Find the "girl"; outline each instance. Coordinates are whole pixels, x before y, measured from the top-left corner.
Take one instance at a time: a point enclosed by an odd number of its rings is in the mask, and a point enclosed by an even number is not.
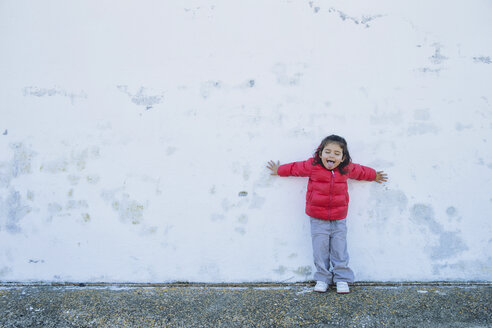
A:
[[[317,271],[314,276],[316,283],[313,291],[320,292],[326,292],[329,284],[336,283],[337,293],[349,293],[348,283],[352,283],[354,279],[353,271],[348,267],[349,256],[347,252],[346,237],[346,217],[348,209],[349,197],[347,189],[347,179],[374,181],[381,183],[387,181],[387,175],[382,171],[377,172],[372,168],[352,163],[345,139],[336,135],[331,135],[322,140],[313,157],[305,161],[297,162],[282,165],[271,160],[266,167],[272,171],[271,175],[309,177],[306,199],[306,214],[310,216],[311,230],[314,260]],[[332,267],[330,271],[330,262]]]

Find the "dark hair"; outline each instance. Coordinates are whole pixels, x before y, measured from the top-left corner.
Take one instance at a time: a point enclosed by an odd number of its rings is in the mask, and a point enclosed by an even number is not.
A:
[[[344,158],[342,162],[338,166],[340,173],[345,174],[348,172],[344,168],[351,162],[351,158],[348,149],[347,143],[345,139],[337,135],[330,135],[322,140],[321,144],[319,146],[316,150],[313,156],[314,158],[313,165],[318,165],[316,164],[322,165],[321,154],[325,146],[330,143],[335,143],[339,145],[342,149]]]

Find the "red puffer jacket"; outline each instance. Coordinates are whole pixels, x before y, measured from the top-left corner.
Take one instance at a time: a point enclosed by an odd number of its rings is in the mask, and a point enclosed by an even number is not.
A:
[[[347,183],[347,179],[352,179],[372,181],[376,179],[376,172],[374,169],[354,163],[350,163],[345,169],[348,174],[341,174],[338,168],[331,170],[326,169],[321,164],[313,165],[314,158],[308,160],[280,165],[277,172],[279,176],[294,176],[309,177],[306,199],[306,214],[313,217],[325,220],[338,220],[346,218],[348,209],[349,199]]]

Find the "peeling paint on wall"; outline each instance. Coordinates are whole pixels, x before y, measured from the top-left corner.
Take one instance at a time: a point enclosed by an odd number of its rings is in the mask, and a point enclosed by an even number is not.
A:
[[[316,4],[315,6],[314,1],[309,1],[309,5],[313,10],[314,13],[318,13],[319,12],[321,8]]]
[[[177,148],[175,147],[168,147],[167,146],[166,153],[168,156],[172,155],[176,152]]]
[[[425,109],[418,109],[414,110],[414,119],[420,121],[427,121],[431,118],[430,116],[430,112],[428,108],[423,108]]]
[[[51,88],[42,88],[33,86],[29,86],[24,88],[23,92],[25,97],[26,96],[44,97],[46,96],[50,97],[54,96],[58,96],[65,97],[69,98],[73,105],[76,99],[87,99],[87,95],[84,92],[76,93],[66,91],[57,87]]]
[[[223,87],[223,83],[220,81],[209,81],[202,83],[200,89],[200,93],[202,97],[202,98],[207,99],[210,97],[213,92],[213,91],[221,89]]]
[[[473,125],[471,124],[465,125],[460,122],[457,122],[455,125],[455,129],[458,131],[464,131],[462,130],[472,129],[473,127]]]
[[[486,276],[490,276],[492,273],[492,257],[488,257],[482,260],[469,261],[465,261],[461,260],[455,263],[433,264],[433,275],[441,275],[446,273],[444,272],[459,272],[462,276],[466,278],[467,272],[472,271],[480,274]]]
[[[53,222],[54,219],[57,218],[71,217],[75,219],[82,216],[84,222],[89,222],[90,218],[89,214],[83,212],[89,209],[89,204],[87,200],[76,200],[70,199],[63,205],[59,203],[55,202],[48,203],[47,208],[48,217],[47,222]]]
[[[434,210],[430,205],[424,204],[415,204],[410,210],[411,215],[410,220],[418,225],[427,227],[431,233],[438,237],[438,244],[429,247],[429,257],[434,260],[439,260],[451,258],[468,249],[467,245],[463,241],[459,236],[459,232],[446,231],[443,227],[441,223],[437,222],[434,216]]]
[[[342,11],[332,7],[329,7],[331,8],[327,11],[331,13],[333,12],[338,13],[339,17],[342,21],[347,21],[345,20],[351,21],[355,24],[358,25],[362,25],[366,28],[369,28],[370,26],[368,23],[384,16],[379,14],[375,15],[366,16],[366,15],[361,16],[360,18],[351,16],[343,12]],[[315,12],[319,12],[319,8],[317,11],[315,6]]]
[[[490,56],[480,56],[478,57],[473,57],[474,62],[477,63],[492,64],[492,61]]]
[[[249,208],[252,209],[258,209],[262,208],[266,200],[265,198],[260,196],[255,193],[253,193],[253,196],[252,196]]]
[[[164,97],[164,93],[152,95],[148,94],[148,90],[146,88],[142,87],[135,93],[130,92],[128,85],[120,85],[116,88],[124,93],[128,95],[133,103],[139,106],[143,106],[146,110],[150,110],[156,105],[162,103]]]
[[[117,191],[104,191],[101,196],[107,203],[111,205],[112,209],[118,213],[119,218],[121,222],[126,223],[130,223],[134,225],[140,225],[144,219],[143,213],[145,209],[145,205],[135,200],[131,199],[128,193]]]
[[[365,224],[379,228],[383,228],[387,223],[388,219],[392,219],[396,215],[402,214],[407,209],[408,203],[408,197],[402,190],[392,190],[385,188],[383,189],[378,186],[372,186],[372,190],[370,200],[371,207],[368,210],[369,217],[372,219]]]
[[[24,144],[19,142],[20,143],[14,143],[10,144],[10,148],[14,150],[14,155],[13,159],[10,164],[11,166],[11,176],[15,178],[22,174],[30,174],[32,169],[31,164],[32,158],[36,153]]]
[[[40,171],[44,172],[53,173],[53,174],[62,172],[66,172],[68,169],[69,164],[67,161],[61,160],[63,161],[53,161],[46,163],[45,163],[40,167]]]
[[[78,184],[80,180],[80,176],[74,175],[68,175],[67,178],[70,183],[70,185],[74,186],[78,185]]]
[[[91,221],[91,218],[89,214],[87,213],[82,213],[81,215],[84,222],[86,222],[86,223]]]
[[[284,275],[287,271],[289,269],[284,266],[280,265],[278,268],[273,270],[273,272],[277,274],[278,275]]]
[[[100,178],[98,175],[91,175],[86,177],[87,182],[91,184],[97,184],[99,182]]]
[[[184,8],[184,11],[189,14],[194,18],[201,17],[203,16],[209,19],[213,17],[213,10],[215,9],[215,5],[210,5],[212,6],[201,6],[188,8]]]
[[[12,178],[11,173],[10,163],[6,162],[0,162],[0,188],[5,188],[9,186],[11,178]]]
[[[295,65],[291,65],[287,66],[286,64],[282,63],[277,63],[272,70],[277,78],[277,84],[284,86],[297,86],[300,84],[303,73],[307,66],[307,64],[303,63],[299,63]]]
[[[45,261],[40,259],[31,259],[27,262],[31,264],[45,263]]]
[[[434,65],[431,67],[422,67],[417,70],[423,73],[434,73],[437,75],[445,68],[441,65],[446,61],[450,59],[441,53],[442,45],[438,43],[434,43],[430,46],[434,48],[434,54],[431,55],[428,59],[431,65]]]
[[[42,172],[54,174],[70,172],[74,169],[77,171],[81,171],[85,170],[87,165],[87,161],[96,159],[100,157],[99,148],[98,146],[93,146],[80,149],[75,149],[71,151],[69,156],[66,155],[61,158],[55,160],[51,160],[44,163],[40,166],[40,171]],[[80,179],[78,175],[70,174],[69,179],[73,184],[77,184]]]
[[[432,123],[411,123],[408,128],[407,131],[408,136],[422,135],[431,133],[434,134],[438,134],[439,130],[437,126]]]
[[[302,277],[306,280],[312,275],[313,271],[312,267],[310,266],[301,266],[296,269],[291,271],[295,274]]]
[[[248,219],[247,215],[243,214],[238,217],[238,222],[241,224],[247,224],[248,220]]]
[[[242,227],[237,227],[233,230],[235,230],[235,232],[241,234],[239,235],[244,235],[246,234],[246,230]]]
[[[216,263],[207,263],[200,266],[198,272],[203,275],[211,275],[217,277],[221,276],[220,275],[220,269]]]
[[[440,73],[441,69],[442,68],[433,68],[423,67],[425,68],[421,68],[417,70],[423,73],[436,73],[436,74]]]
[[[432,64],[437,65],[441,64],[445,61],[448,60],[448,57],[444,56],[441,54],[441,50],[442,46],[438,43],[436,43],[432,45],[435,49],[435,51],[434,53],[429,59]]]
[[[26,198],[30,201],[34,201],[35,196],[34,192],[30,191],[27,191],[26,196]]]
[[[12,268],[5,266],[0,268],[0,278],[4,277],[10,274],[11,272],[12,274]]]
[[[461,221],[462,217],[459,215],[458,210],[453,206],[451,206],[446,209],[446,213],[448,216],[450,220]]]
[[[11,186],[12,181],[20,176],[32,173],[32,160],[36,153],[28,147],[22,143],[10,143],[10,148],[13,152],[13,157],[10,161],[0,162],[0,229],[13,234],[21,232],[20,222],[25,216],[31,212],[32,208],[23,201],[20,192]]]
[[[31,212],[32,208],[24,203],[21,196],[19,192],[11,189],[8,195],[5,199],[0,198],[0,229],[1,229],[13,234],[21,232],[21,228],[20,223],[25,216]]]
[[[220,221],[225,220],[225,216],[221,214],[220,214],[215,213],[211,215],[211,221]]]
[[[378,109],[376,109],[372,114],[370,118],[371,120],[370,119],[371,124],[378,125],[386,125],[391,124],[395,125],[397,124],[401,124],[404,122],[403,113],[400,111],[387,111],[383,112]]]

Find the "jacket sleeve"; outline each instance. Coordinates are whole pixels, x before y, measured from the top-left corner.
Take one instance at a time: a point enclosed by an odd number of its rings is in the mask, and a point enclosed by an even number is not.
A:
[[[352,163],[351,163],[347,166],[348,170],[349,178],[359,180],[374,181],[376,177],[376,171],[373,169],[369,167],[358,164]]]
[[[305,161],[296,162],[280,165],[277,171],[277,175],[285,177],[290,176],[294,176],[305,177],[310,176],[311,173],[313,168],[312,161],[313,163],[313,158],[310,159]]]

